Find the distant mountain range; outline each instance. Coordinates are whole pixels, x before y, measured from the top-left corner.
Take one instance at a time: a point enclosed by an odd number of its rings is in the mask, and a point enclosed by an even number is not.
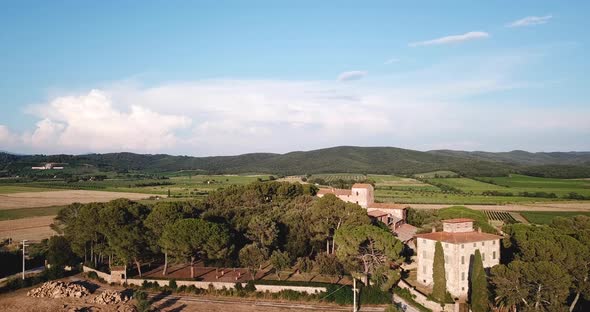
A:
[[[374,173],[408,175],[439,170],[450,170],[466,176],[497,176],[512,173],[520,173],[538,176],[575,178],[590,177],[590,152],[567,152],[533,153],[522,151],[516,151],[496,153],[488,152],[473,152],[446,150],[436,150],[424,152],[392,147],[366,147],[340,146],[309,151],[297,151],[284,154],[264,153],[254,153],[235,156],[194,157],[159,154],[153,155],[126,153],[91,154],[83,155],[19,155],[0,153],[0,171],[7,175],[22,173],[37,165],[47,162],[67,163],[70,169],[80,168],[91,169],[98,171],[118,171],[133,170],[156,173],[186,170],[197,170],[206,173],[264,173],[284,175],[323,173]]]

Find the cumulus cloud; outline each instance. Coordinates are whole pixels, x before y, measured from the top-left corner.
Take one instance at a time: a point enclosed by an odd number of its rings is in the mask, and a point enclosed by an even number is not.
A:
[[[357,71],[350,71],[342,72],[337,78],[338,81],[342,81],[359,80],[365,77],[368,73],[367,71],[361,71],[355,70]]]
[[[502,149],[588,149],[588,144],[582,139],[590,136],[590,125],[584,117],[590,115],[590,106],[559,108],[536,104],[497,102],[490,106],[481,96],[509,89],[527,87],[510,76],[519,62],[528,62],[531,58],[499,56],[495,58],[458,58],[454,61],[414,71],[393,74],[377,82],[348,84],[332,81],[218,79],[168,83],[146,87],[139,84],[116,83],[98,90],[91,90],[82,94],[61,94],[29,109],[39,119],[29,132],[17,133],[0,125],[0,149],[19,152],[72,153],[124,151],[200,155],[223,155],[253,152],[284,152],[342,145],[381,146],[385,145],[426,150],[436,148],[495,150]]]
[[[464,34],[446,36],[430,40],[410,43],[408,45],[411,47],[426,46],[447,44],[456,43],[474,40],[479,39],[483,39],[489,37],[488,32],[474,31],[472,32],[468,32]]]
[[[553,17],[552,15],[548,15],[546,16],[529,16],[512,22],[507,24],[506,27],[517,27],[532,26],[536,25],[545,24]]]
[[[111,99],[106,92],[92,89],[89,93],[75,96],[64,96],[58,97],[45,104],[37,106],[31,109],[37,116],[41,118],[32,134],[23,138],[24,142],[38,148],[53,150],[57,148],[72,151],[106,151],[129,150],[149,152],[155,151],[177,144],[177,139],[173,131],[190,126],[190,119],[182,116],[157,113],[144,107],[135,104],[128,106],[128,111],[122,111],[115,108]]]

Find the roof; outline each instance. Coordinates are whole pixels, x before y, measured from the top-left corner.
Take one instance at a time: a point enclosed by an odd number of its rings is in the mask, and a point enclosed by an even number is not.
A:
[[[390,209],[404,209],[408,207],[409,206],[404,204],[384,203],[372,203],[368,205],[368,208]]]
[[[351,190],[341,189],[329,188],[331,189],[321,188],[323,189],[319,189],[317,193],[319,195],[331,194],[338,195],[351,195]]]
[[[454,219],[450,219],[442,220],[443,223],[459,223],[470,222],[474,222],[474,219],[466,218],[456,218]]]
[[[388,215],[389,213],[379,210],[371,210],[373,211],[369,211],[367,214],[372,217],[379,217]]]
[[[126,270],[126,267],[124,266],[111,266],[110,269],[112,271],[122,271]]]
[[[394,232],[397,236],[402,242],[406,242],[413,238],[419,228],[416,227],[406,223],[399,226]]]
[[[473,231],[471,232],[435,232],[420,234],[416,234],[415,237],[438,241],[452,243],[456,244],[459,243],[466,243],[484,241],[501,239],[502,237],[498,235],[486,233],[482,233],[477,231]]]
[[[372,188],[374,187],[370,184],[362,183],[356,183],[354,184],[353,184],[352,188]]]

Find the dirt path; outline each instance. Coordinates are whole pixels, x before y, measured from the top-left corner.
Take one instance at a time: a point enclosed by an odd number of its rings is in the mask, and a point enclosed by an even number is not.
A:
[[[61,190],[63,191],[39,192],[29,192],[6,194],[0,194],[0,210],[7,209],[12,209],[36,207],[44,207],[66,205],[76,202],[80,203],[101,202],[106,202],[114,199],[123,198],[134,200],[144,199],[156,195],[148,194],[116,192],[95,191],[81,190]]]
[[[467,204],[462,206],[477,210],[513,211],[590,211],[590,201],[588,202],[566,202],[544,203],[522,204],[492,205],[473,205]],[[454,206],[451,204],[409,204],[410,207],[418,209],[439,209]]]

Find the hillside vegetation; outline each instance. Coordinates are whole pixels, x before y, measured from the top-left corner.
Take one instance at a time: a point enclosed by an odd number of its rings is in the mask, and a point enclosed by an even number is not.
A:
[[[499,153],[450,151],[435,151],[423,152],[391,147],[360,147],[342,146],[317,150],[292,152],[284,154],[258,153],[233,156],[198,157],[166,155],[162,154],[150,155],[127,153],[91,154],[85,155],[15,155],[0,153],[0,176],[27,175],[81,174],[103,172],[127,172],[138,171],[150,173],[173,172],[192,169],[195,173],[210,174],[266,173],[282,175],[333,173],[385,174],[408,175],[437,171],[451,171],[464,176],[505,176],[510,173],[518,173],[546,177],[575,178],[590,177],[590,153],[582,152],[558,153],[531,153],[519,151]],[[67,169],[62,172],[51,171],[47,172],[29,170],[31,166],[37,166],[47,162],[63,163]]]

